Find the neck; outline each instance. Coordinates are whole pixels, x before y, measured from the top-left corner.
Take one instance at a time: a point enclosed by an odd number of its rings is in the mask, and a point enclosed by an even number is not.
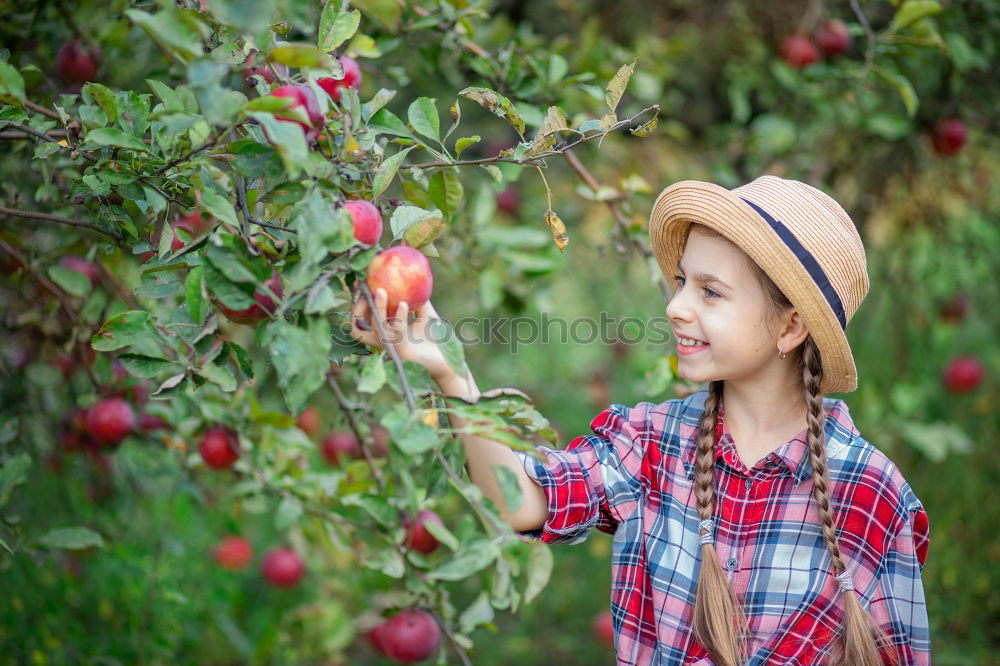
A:
[[[726,422],[731,433],[737,430],[749,436],[790,433],[792,437],[806,426],[807,409],[800,390],[784,385],[762,386],[756,383],[752,385],[726,380],[723,391],[723,403]]]

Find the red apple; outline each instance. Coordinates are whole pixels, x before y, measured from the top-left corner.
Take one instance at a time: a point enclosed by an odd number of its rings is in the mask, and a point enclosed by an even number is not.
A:
[[[168,429],[170,425],[162,416],[145,413],[139,415],[139,430],[146,433],[159,429]]]
[[[251,87],[255,85],[254,79],[258,77],[269,84],[273,83],[277,80],[279,72],[283,76],[287,76],[288,70],[286,66],[279,64],[269,64],[265,63],[255,66],[254,64],[258,54],[253,52],[244,62],[244,68],[242,72],[243,77],[246,84]]]
[[[293,99],[292,107],[276,113],[274,117],[299,124],[306,133],[307,139],[312,140],[318,136],[324,120],[318,102],[312,89],[305,85],[285,85],[277,88],[270,92],[272,96]]]
[[[956,324],[962,321],[967,315],[970,309],[970,302],[966,294],[962,293],[958,293],[940,307],[939,311],[939,315],[942,321],[949,324]]]
[[[63,267],[80,273],[88,278],[92,286],[96,286],[99,282],[99,273],[95,264],[77,255],[65,255],[60,258],[59,265]]]
[[[321,416],[318,409],[314,406],[310,404],[298,417],[296,423],[297,427],[311,437],[315,435],[321,424]]]
[[[604,611],[595,616],[592,623],[592,632],[599,642],[614,648],[614,631],[612,615],[610,611]]]
[[[406,301],[411,312],[421,307],[430,299],[433,286],[433,275],[427,258],[418,249],[401,245],[392,247],[377,254],[368,267],[367,285],[373,294],[380,287],[386,289],[388,298],[387,307],[387,316],[394,318],[398,304],[402,301]]]
[[[968,138],[965,124],[959,119],[952,118],[939,120],[935,125],[930,136],[933,149],[936,153],[947,156],[957,155],[967,143]]]
[[[390,658],[400,663],[415,663],[425,660],[437,652],[440,640],[440,629],[433,616],[424,611],[416,609],[407,609],[385,620],[371,631],[370,638],[372,644]]]
[[[363,457],[359,442],[352,433],[344,431],[337,431],[329,434],[321,441],[321,452],[326,462],[330,465],[335,466],[340,464],[342,456],[358,459]]]
[[[362,74],[357,62],[351,58],[346,56],[342,56],[338,59],[343,68],[343,76],[340,78],[334,78],[330,77],[318,79],[317,83],[321,88],[328,93],[333,101],[339,102],[342,88],[352,87],[357,90],[360,89]]]
[[[380,210],[370,201],[359,199],[355,200],[348,200],[343,207],[350,213],[353,224],[353,233],[356,240],[369,245],[377,244],[383,232],[383,222]]]
[[[978,358],[974,356],[967,356],[953,359],[948,364],[943,373],[943,381],[948,391],[954,394],[966,394],[977,388],[981,383],[984,377],[984,367]]]
[[[796,34],[785,38],[781,45],[781,57],[785,63],[792,67],[800,69],[819,61],[819,52],[815,45],[806,36]]]
[[[285,548],[277,548],[269,551],[265,556],[262,562],[262,573],[265,579],[274,586],[288,588],[296,586],[304,575],[305,569],[303,561],[293,550]]]
[[[233,535],[226,535],[213,550],[213,556],[222,568],[234,570],[242,569],[248,566],[253,558],[253,548],[249,541],[245,538]]]
[[[408,515],[404,520],[406,531],[405,545],[424,554],[429,554],[439,547],[440,543],[426,528],[426,523],[433,521],[443,523],[437,514],[429,510],[419,510],[416,521],[412,521]]]
[[[521,202],[519,191],[516,185],[512,183],[496,195],[496,204],[498,209],[503,212],[514,217],[518,216],[520,210]]]
[[[205,464],[214,469],[223,469],[231,467],[240,456],[240,446],[237,434],[229,428],[218,426],[207,430],[199,446],[199,452]]]
[[[56,56],[56,70],[59,76],[69,83],[81,84],[95,79],[97,74],[100,53],[91,51],[83,46],[79,39],[73,39],[64,43],[59,49]]]
[[[258,290],[254,295],[255,305],[239,310],[230,309],[220,302],[219,307],[224,314],[233,322],[248,325],[256,325],[267,318],[276,311],[277,305],[270,295]],[[279,299],[283,297],[283,287],[280,277],[277,272],[273,272],[271,277],[264,283]]]
[[[844,22],[838,19],[830,19],[820,24],[817,28],[815,35],[816,41],[827,57],[831,58],[846,52],[849,48],[851,44],[851,38]]]
[[[374,424],[371,429],[371,433],[372,443],[370,449],[373,456],[379,458],[384,458],[388,456],[389,452],[388,446],[390,439],[390,434],[388,430],[379,424]]]
[[[112,398],[98,403],[90,407],[87,411],[87,430],[90,436],[101,445],[108,447],[116,447],[136,428],[136,418],[131,406],[125,401],[119,398]]]
[[[170,225],[174,232],[171,244],[171,251],[175,252],[183,247],[188,242],[200,236],[214,228],[216,221],[213,217],[201,212],[195,211],[171,221]],[[144,263],[154,256],[156,252],[151,250],[140,254],[140,260]],[[185,242],[177,233],[177,229],[182,229],[187,233],[189,240]],[[158,233],[153,240],[153,245],[158,245],[160,236]]]
[[[367,634],[367,638],[370,645],[380,654],[387,655],[386,649],[384,643],[386,623],[384,621],[370,630]]]

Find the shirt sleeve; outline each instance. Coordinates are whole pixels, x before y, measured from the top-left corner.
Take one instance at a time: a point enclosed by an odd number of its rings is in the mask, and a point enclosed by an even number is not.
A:
[[[902,665],[922,665],[931,663],[929,629],[925,598],[921,575],[929,544],[929,523],[927,514],[920,502],[912,494],[905,521],[885,554],[879,572],[878,581],[869,611],[877,623],[887,631],[896,657],[896,663]]]
[[[619,523],[634,511],[642,495],[642,465],[649,432],[648,417],[650,403],[641,403],[634,408],[612,405],[592,419],[590,426],[594,434],[577,436],[562,451],[539,445],[534,449],[543,459],[537,459],[530,453],[516,452],[527,474],[543,488],[548,502],[548,518],[541,528],[519,533],[544,542],[574,544],[584,541],[593,527],[610,534],[615,532]]]

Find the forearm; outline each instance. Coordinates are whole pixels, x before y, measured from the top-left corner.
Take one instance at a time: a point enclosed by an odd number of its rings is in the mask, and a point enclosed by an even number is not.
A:
[[[459,435],[463,443],[466,456],[466,466],[471,480],[498,508],[501,518],[516,530],[527,530],[540,528],[548,516],[547,500],[543,489],[528,476],[515,452],[504,444],[482,436],[464,433]],[[446,396],[459,397],[472,402],[477,401],[481,394],[471,371],[464,377],[453,375],[438,379],[438,383]],[[516,477],[522,493],[522,505],[512,514],[508,513],[502,490],[496,478],[494,465],[500,465],[510,470]],[[468,420],[450,413],[452,427],[456,430],[463,430],[468,424]]]

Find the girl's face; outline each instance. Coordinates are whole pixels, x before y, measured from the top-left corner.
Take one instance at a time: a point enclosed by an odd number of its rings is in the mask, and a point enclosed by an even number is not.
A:
[[[676,338],[679,374],[686,380],[698,383],[720,380],[739,381],[754,378],[776,363],[788,363],[778,360],[778,336],[769,325],[766,294],[751,270],[748,257],[729,240],[705,233],[694,227],[689,236],[673,282],[677,291],[666,306],[666,314],[670,321]],[[689,346],[690,338],[699,342],[694,346]]]

